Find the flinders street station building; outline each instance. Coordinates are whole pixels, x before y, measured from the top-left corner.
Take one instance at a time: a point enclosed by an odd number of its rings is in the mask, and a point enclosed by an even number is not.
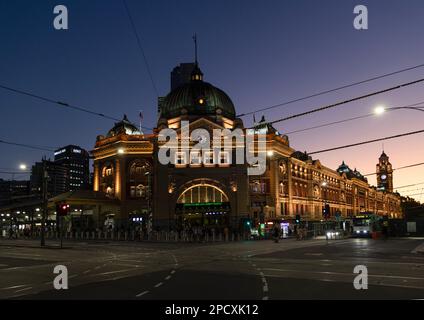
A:
[[[391,218],[401,218],[400,194],[393,193],[393,169],[385,152],[380,156],[376,169],[378,187],[370,186],[364,176],[343,162],[339,168],[328,168],[318,160],[290,146],[289,137],[282,135],[263,118],[253,128],[246,128],[241,119],[236,117],[236,109],[228,94],[204,80],[202,72],[197,64],[182,64],[172,72],[173,83],[171,92],[165,97],[159,99],[157,123],[152,134],[143,134],[126,116],[105,134],[98,136],[92,154],[94,161],[94,193],[84,201],[84,194],[75,195],[74,203],[82,208],[91,204],[93,224],[99,227],[104,226],[106,221],[113,221],[115,227],[129,227],[135,224],[149,224],[149,227],[164,230],[180,228],[184,225],[193,225],[240,228],[247,220],[251,223],[264,223],[278,220],[292,222],[297,215],[304,221],[322,221],[324,208],[328,219],[348,219],[360,213],[368,212]],[[189,130],[204,129],[211,133],[215,129],[240,129],[245,135],[254,134],[255,139],[263,138],[266,142],[266,149],[255,148],[254,152],[263,153],[266,160],[264,172],[259,175],[248,175],[249,164],[229,162],[229,153],[218,151],[216,158],[175,152],[175,163],[162,164],[157,157],[162,143],[158,137],[161,130],[173,128],[181,140],[182,122],[190,123]],[[242,146],[237,142],[232,142],[234,152]],[[65,199],[72,206],[72,196]],[[193,141],[188,141],[188,148],[193,147]]]

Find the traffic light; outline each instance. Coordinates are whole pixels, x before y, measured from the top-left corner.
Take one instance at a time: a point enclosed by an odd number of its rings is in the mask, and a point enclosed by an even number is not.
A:
[[[69,204],[63,203],[61,204],[57,204],[56,207],[56,211],[58,216],[67,216],[70,207]]]
[[[330,216],[330,207],[327,203],[323,208],[322,210],[322,214],[324,218],[329,218]]]
[[[297,213],[295,221],[297,225],[298,224],[299,224],[301,220],[301,216],[298,214]]]

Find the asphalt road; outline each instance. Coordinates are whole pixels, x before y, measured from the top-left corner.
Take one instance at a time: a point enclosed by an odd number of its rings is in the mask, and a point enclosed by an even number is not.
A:
[[[276,243],[269,241],[260,241],[214,244],[132,243],[66,242],[64,250],[53,247],[40,249],[35,242],[0,240],[0,299],[96,299],[185,300],[226,299],[249,300],[307,299],[424,299],[424,255],[412,251],[423,243],[423,239],[391,239],[387,241],[377,241],[369,239],[350,239],[327,242],[323,240],[298,241],[289,239]],[[57,276],[52,272],[56,265],[64,265],[68,268],[69,290],[54,290],[52,280]],[[352,272],[356,265],[365,265],[368,270],[368,290],[356,290],[352,284],[356,275]]]

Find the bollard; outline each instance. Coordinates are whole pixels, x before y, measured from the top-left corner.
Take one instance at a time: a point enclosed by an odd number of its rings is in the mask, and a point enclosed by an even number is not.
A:
[[[128,233],[129,232],[125,231],[124,236],[124,240],[127,241],[128,237]]]

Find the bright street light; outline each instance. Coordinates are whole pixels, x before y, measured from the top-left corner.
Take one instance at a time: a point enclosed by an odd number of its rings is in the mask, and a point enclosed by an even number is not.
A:
[[[374,114],[378,116],[388,111],[400,110],[405,109],[419,111],[424,112],[424,106],[423,108],[422,104],[415,104],[413,105],[406,106],[400,107],[396,107],[386,108],[385,106],[381,105],[377,106],[374,110]]]
[[[384,113],[386,110],[387,109],[383,106],[377,106],[374,110],[374,112],[376,115],[380,115]]]

